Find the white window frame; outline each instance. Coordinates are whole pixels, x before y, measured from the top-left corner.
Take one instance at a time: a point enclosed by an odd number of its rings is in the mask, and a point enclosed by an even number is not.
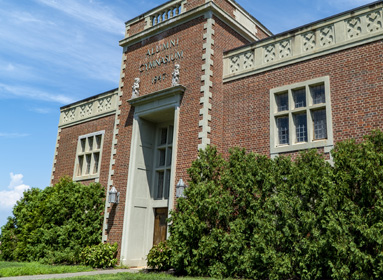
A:
[[[101,165],[102,159],[103,141],[104,143],[105,130],[100,131],[84,135],[78,136],[76,155],[73,176],[73,180],[76,181],[95,179],[98,181]],[[86,156],[90,156],[90,168],[89,172],[86,172],[87,166]],[[95,163],[95,158],[94,158],[97,153],[99,156],[97,169],[94,173]],[[96,136],[101,136],[101,141],[99,146],[97,149]],[[82,161],[81,174],[79,174],[80,162],[80,157],[84,158]],[[90,138],[93,142],[92,148],[90,150],[89,143]],[[84,150],[82,144],[85,140],[85,145]]]
[[[155,142],[155,146],[154,165],[154,172],[155,170],[154,179],[154,200],[163,200],[165,201],[169,199],[170,193],[170,186],[172,170],[172,156],[174,152],[173,150],[174,132],[174,123],[172,122],[170,123],[164,123],[157,125]],[[167,140],[165,144],[161,144],[161,134],[163,128],[167,128]],[[159,183],[159,173],[163,173],[164,175],[162,187],[162,195],[159,195],[159,191],[158,187]],[[160,165],[160,151],[165,151],[165,161],[164,165]],[[170,126],[172,131],[170,134]],[[171,151],[169,154],[169,150]]]
[[[322,77],[276,88],[270,90],[270,154],[272,158],[282,153],[287,153],[307,149],[323,147],[325,153],[330,152],[333,147],[333,136],[331,106],[330,81],[329,75]],[[315,110],[320,110],[325,108],[326,116],[327,139],[314,139],[314,128],[312,114]],[[305,113],[307,117],[307,142],[296,142],[296,128],[294,122],[294,116],[301,113]],[[289,128],[289,143],[279,145],[277,121],[277,117],[288,116]],[[314,104],[310,90],[310,86],[324,85],[325,97],[325,103],[318,104]],[[304,107],[294,108],[293,90],[305,88],[306,96],[306,106]],[[288,94],[288,109],[284,111],[278,112],[276,97],[276,95],[286,93]]]

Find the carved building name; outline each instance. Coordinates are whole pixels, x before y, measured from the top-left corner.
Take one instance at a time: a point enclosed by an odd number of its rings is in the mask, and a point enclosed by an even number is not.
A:
[[[154,48],[148,49],[147,53],[146,54],[146,59],[149,59],[150,61],[146,63],[144,63],[139,66],[139,70],[141,73],[145,71],[150,71],[148,70],[154,69],[164,64],[178,60],[182,58],[183,58],[183,51],[180,51],[176,50],[170,54],[162,55],[160,55],[161,52],[173,49],[174,48],[178,47],[179,43],[179,39],[178,38],[174,40],[171,40],[162,44],[158,45]],[[155,55],[157,55],[157,58],[154,58]]]

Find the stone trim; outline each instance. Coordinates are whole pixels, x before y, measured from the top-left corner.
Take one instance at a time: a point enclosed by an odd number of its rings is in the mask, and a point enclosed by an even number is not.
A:
[[[159,14],[173,6],[178,6],[176,5],[181,4],[181,13],[185,11],[184,5],[187,3],[187,0],[170,0],[165,3],[154,8],[132,19],[125,22],[126,27],[129,27],[134,24],[142,20],[143,19],[145,19],[146,23],[145,29],[151,27],[148,23],[150,21],[150,17],[156,14]]]
[[[99,182],[99,178],[102,159],[103,153],[102,154],[103,149],[103,145],[105,136],[105,130],[101,130],[101,131],[94,132],[84,135],[82,135],[78,136],[77,144],[75,161],[73,171],[73,175],[72,180],[75,181],[80,181],[94,179],[95,182]],[[80,155],[91,154],[91,158],[94,154],[95,153],[99,153],[98,165],[98,171],[95,173],[91,173],[84,175],[77,175],[77,170],[79,163],[78,159]],[[99,149],[93,149],[89,151],[81,151],[81,145],[80,140],[83,139],[87,139],[91,137],[97,136],[98,135],[102,135],[102,138]],[[92,163],[91,168],[92,170],[93,165]]]
[[[248,29],[253,32],[255,31],[257,34],[257,28],[261,29],[264,33],[272,37],[273,33],[269,30],[260,22],[250,14],[244,9],[236,2],[232,0],[227,0],[230,4],[234,6],[237,9],[234,11],[234,15],[236,18],[236,20],[243,24],[245,27],[253,24],[256,25],[252,28]]]
[[[258,41],[258,38],[251,32],[240,23],[230,16],[213,2],[209,2],[205,4],[191,10],[183,12],[183,13],[177,16],[177,20],[170,20],[164,21],[156,25],[130,37],[126,37],[119,42],[119,43],[124,49],[126,52],[128,47],[133,45],[146,39],[159,34],[170,29],[183,24],[189,21],[204,15],[209,12],[212,13],[229,26],[250,42]]]
[[[210,143],[210,139],[209,135],[211,131],[211,128],[209,124],[211,120],[210,109],[211,111],[212,106],[210,102],[210,98],[212,98],[212,94],[211,89],[213,85],[211,79],[213,72],[210,68],[213,66],[213,62],[212,57],[214,56],[214,52],[213,48],[214,44],[214,38],[213,40],[215,20],[214,20],[211,12],[206,15],[207,21],[203,28],[207,31],[202,37],[207,40],[203,45],[203,50],[205,50],[205,54],[202,55],[202,60],[206,61],[202,66],[202,70],[204,70],[204,75],[201,76],[201,81],[205,84],[201,88],[201,92],[203,95],[200,99],[200,104],[203,106],[200,110],[200,115],[202,116],[202,120],[199,121],[199,127],[201,127],[201,131],[198,136],[201,141],[202,142],[198,145],[198,149],[205,149]]]
[[[153,224],[147,222],[153,214],[149,214],[154,208],[163,207],[167,207],[170,212],[173,208],[175,203],[174,198],[176,179],[177,153],[178,147],[178,130],[180,107],[183,94],[186,88],[183,85],[179,85],[128,100],[129,103],[135,108],[131,138],[128,173],[123,224],[120,261],[122,265],[135,266],[143,266],[147,264],[144,257],[134,249],[136,240],[135,234],[132,233],[135,229],[132,224],[134,209],[141,208],[145,208],[145,224],[141,224],[147,233],[146,238],[140,243],[146,252],[153,246],[150,241],[153,230]],[[160,124],[168,123],[169,125],[171,120],[174,126],[173,139],[173,147],[169,195],[169,199],[161,199],[157,200],[148,196],[134,196],[135,189],[140,186],[137,173],[137,169],[151,173],[154,172],[152,165],[148,166],[141,162],[141,160],[137,160],[143,152],[143,147],[155,147],[154,141],[152,145],[142,139],[146,139],[144,135],[140,129],[141,121],[153,123],[157,131]],[[162,113],[171,112],[173,120],[169,119]],[[148,174],[152,179],[144,183],[148,183],[154,179],[155,174]],[[156,155],[154,154],[152,160],[156,162]],[[156,136],[152,140],[156,141]],[[132,252],[136,252],[137,256]]]
[[[326,154],[334,148],[333,137],[331,99],[330,76],[325,76],[276,88],[270,90],[270,154],[273,159],[281,153],[295,152],[296,151],[309,149],[323,147]],[[325,109],[326,113],[326,119],[327,137],[326,139],[316,140],[313,139],[313,133],[314,129],[311,116],[311,112],[317,109]],[[307,142],[294,143],[293,136],[295,132],[295,127],[293,124],[294,115],[303,112],[308,116],[307,127]],[[286,116],[289,118],[289,135],[290,139],[289,144],[283,145],[277,145],[278,133],[276,123],[276,118],[279,116]],[[323,84],[325,91],[325,103],[321,104],[315,105],[310,102],[311,99],[310,94],[310,86],[316,85]],[[306,96],[306,106],[303,108],[294,109],[293,107],[292,90],[305,88]],[[283,112],[277,112],[277,107],[275,95],[279,93],[288,93],[289,101],[289,109]]]
[[[78,102],[70,106],[66,106],[61,108],[59,124],[59,128],[62,128],[85,122],[115,113],[117,102],[117,91],[113,91],[102,94],[90,99],[85,100],[82,102]]]
[[[383,3],[379,3],[371,6],[365,6],[347,13],[342,14],[331,18],[313,23],[287,33],[287,32],[262,40],[254,44],[235,49],[224,54],[224,82],[230,81],[256,74],[328,54],[360,45],[383,39]]]
[[[122,99],[124,83],[123,80],[125,76],[125,72],[127,61],[127,57],[124,52],[122,55],[121,67],[120,78],[120,82],[118,92],[115,117],[113,136],[111,151],[110,163],[109,170],[108,183],[106,187],[106,197],[105,204],[104,217],[102,233],[102,242],[107,242],[108,237],[106,231],[108,228],[107,220],[109,216],[108,208],[110,208],[109,197],[109,190],[113,185],[113,181],[112,177],[114,174],[113,166],[115,165],[115,156],[117,152],[117,143],[118,141],[117,136],[119,132],[119,128],[120,120],[119,120],[121,112],[120,108],[122,104]]]
[[[151,103],[158,100],[165,99],[171,96],[177,95],[184,92],[187,88],[181,85],[177,86],[171,87],[154,92],[145,95],[130,99],[127,101],[131,104],[130,105],[135,107],[145,105],[143,104]]]
[[[55,150],[54,154],[52,170],[51,177],[51,186],[52,184],[54,179],[55,165],[57,161],[58,150],[60,137],[61,129],[60,127],[58,130],[56,141]]]

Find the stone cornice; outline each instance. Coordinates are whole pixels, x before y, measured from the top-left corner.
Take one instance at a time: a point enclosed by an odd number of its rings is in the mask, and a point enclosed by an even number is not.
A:
[[[256,23],[258,29],[259,27],[264,33],[270,35],[268,36],[272,36],[274,34],[269,30],[260,22],[249,13],[240,5],[235,1],[233,0],[229,0],[227,1],[235,7],[235,8],[252,21]]]
[[[207,13],[211,12],[212,13],[235,30],[250,42],[253,42],[258,40],[255,34],[254,34],[233,18],[230,16],[213,2],[209,2],[205,4],[198,7],[182,13],[174,17],[164,21],[141,32],[131,36],[125,38],[119,42],[120,46],[124,47],[124,52],[130,46],[148,38],[156,35],[167,30],[183,24],[193,19],[203,16]]]
[[[151,103],[158,100],[167,98],[172,96],[179,95],[183,94],[186,89],[187,88],[181,85],[180,85],[172,87],[168,88],[148,94],[134,98],[128,100],[129,104],[134,107],[143,105],[144,104]]]
[[[366,6],[319,21],[313,23],[291,31],[282,33],[249,45],[226,52],[224,56],[224,82],[230,81],[267,71],[288,65],[364,44],[383,39],[383,2],[379,1],[370,5]]]
[[[59,128],[62,128],[102,117],[107,115],[114,114],[116,110],[117,106],[117,100],[118,90],[110,91],[69,105],[65,106],[61,108],[60,113]]]

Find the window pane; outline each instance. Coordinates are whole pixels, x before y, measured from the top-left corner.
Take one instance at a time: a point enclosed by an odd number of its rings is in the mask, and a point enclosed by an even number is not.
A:
[[[101,147],[101,143],[102,135],[97,135],[96,138],[96,149],[100,149]]]
[[[166,144],[167,140],[167,128],[162,128],[161,130],[160,141],[160,145]]]
[[[171,174],[170,170],[167,170],[166,175],[165,185],[164,198],[167,199],[168,199],[169,195],[170,183],[170,174]]]
[[[166,151],[165,149],[161,149],[160,151],[159,149],[159,166],[164,166],[165,164],[165,155]]]
[[[277,118],[278,139],[280,145],[285,144],[289,144],[289,124],[288,117],[279,117],[281,118]]]
[[[325,96],[324,85],[318,85],[316,86],[311,86],[311,92],[313,100],[313,104],[318,104],[325,103]]]
[[[90,173],[91,161],[91,154],[87,154],[86,157],[86,170],[85,174],[89,174]]]
[[[295,108],[306,107],[306,97],[305,90],[303,87],[302,89],[294,90],[293,92],[294,102]]]
[[[314,131],[314,139],[323,139],[327,138],[327,134],[326,117],[326,111],[324,110],[316,110],[318,111],[313,111],[313,115]]]
[[[283,111],[289,110],[288,109],[288,94],[286,93],[282,94],[280,94],[276,95],[276,100],[277,104],[278,112]]]
[[[77,176],[81,176],[82,175],[83,165],[83,160],[84,156],[79,156],[78,159],[78,163]]]
[[[80,140],[81,146],[81,152],[85,152],[86,140],[86,138],[84,138]]]
[[[159,172],[156,174],[158,174],[157,191],[157,198],[162,198],[163,196],[163,188],[164,176],[164,172]]]
[[[93,174],[94,174],[98,173],[99,159],[99,153],[94,153],[93,158],[94,156],[94,163]]]
[[[88,139],[89,151],[92,151],[93,149],[93,137],[89,137]]]
[[[167,166],[170,166],[172,161],[172,148],[168,148],[167,159]]]
[[[299,142],[307,142],[307,119],[306,114],[298,114],[300,115],[295,115],[295,119],[296,135],[296,141]]]
[[[168,140],[168,144],[172,144],[173,140],[173,128],[174,130],[173,126],[169,126],[169,133]]]

